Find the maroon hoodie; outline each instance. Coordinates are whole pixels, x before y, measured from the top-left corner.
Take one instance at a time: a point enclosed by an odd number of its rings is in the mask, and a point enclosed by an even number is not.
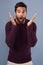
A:
[[[10,49],[8,57],[8,61],[16,63],[23,63],[28,62],[32,60],[31,55],[31,47],[34,47],[37,41],[36,32],[36,24],[34,22],[29,26],[27,26],[27,22],[28,22],[30,21],[26,19],[24,24],[17,24],[16,26],[12,25],[11,21],[9,21],[6,25],[5,29],[6,35],[6,40],[5,38],[6,42],[6,43]]]

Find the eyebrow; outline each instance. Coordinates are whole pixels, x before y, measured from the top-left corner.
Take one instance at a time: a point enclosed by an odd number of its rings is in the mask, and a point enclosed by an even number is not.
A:
[[[21,10],[16,10],[19,11]],[[25,11],[27,10],[22,10]]]

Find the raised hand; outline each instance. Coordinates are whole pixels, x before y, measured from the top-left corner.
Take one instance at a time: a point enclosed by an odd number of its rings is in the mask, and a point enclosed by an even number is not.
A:
[[[15,22],[13,17],[10,12],[8,13],[11,23],[14,25],[16,25],[16,22]]]
[[[27,26],[30,26],[33,22],[37,14],[36,12],[32,17],[31,19],[27,24]]]

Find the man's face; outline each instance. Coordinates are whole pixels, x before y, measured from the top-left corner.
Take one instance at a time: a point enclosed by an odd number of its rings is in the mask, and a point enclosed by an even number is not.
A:
[[[15,16],[16,14],[16,19],[17,19],[19,23],[21,23],[25,20],[27,12],[25,7],[19,7],[16,9]]]

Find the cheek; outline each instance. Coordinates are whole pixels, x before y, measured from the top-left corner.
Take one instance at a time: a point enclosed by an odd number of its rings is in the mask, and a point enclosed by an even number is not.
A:
[[[25,12],[23,15],[24,19],[25,18],[27,14]]]
[[[19,13],[18,13],[16,13],[16,17],[18,17],[19,19],[20,15]]]

